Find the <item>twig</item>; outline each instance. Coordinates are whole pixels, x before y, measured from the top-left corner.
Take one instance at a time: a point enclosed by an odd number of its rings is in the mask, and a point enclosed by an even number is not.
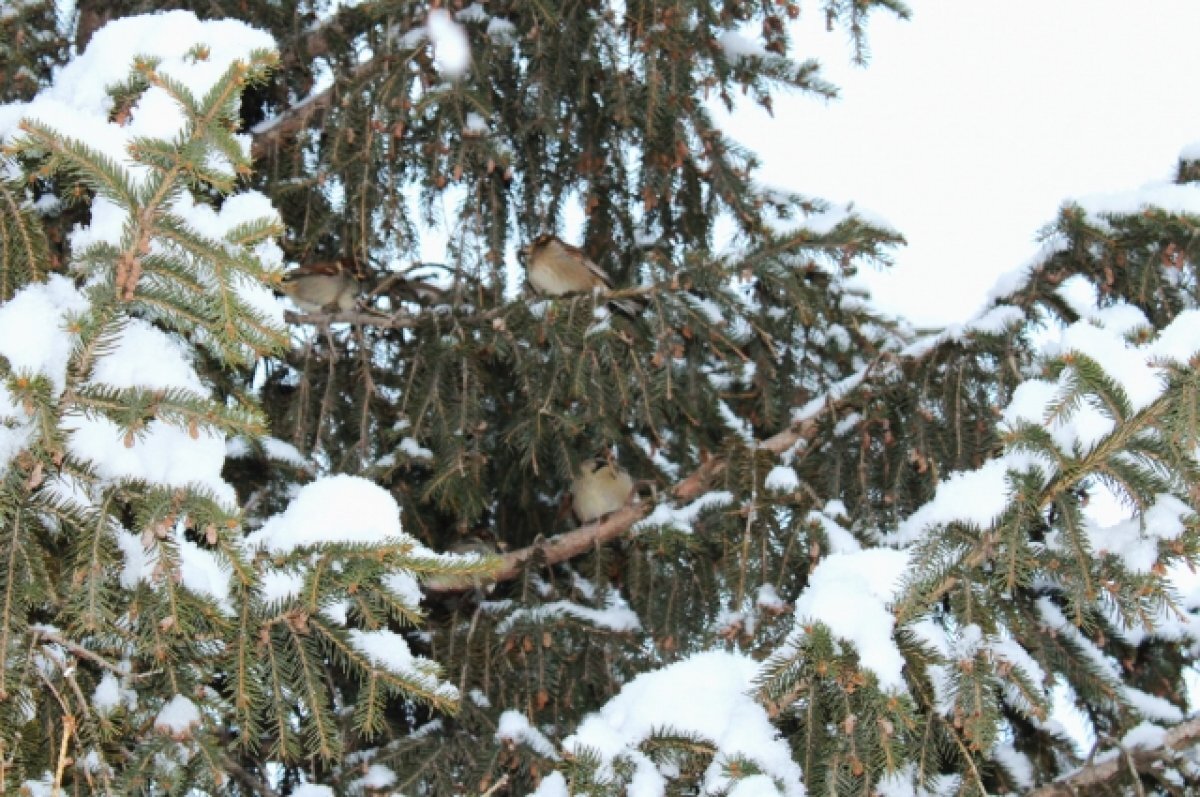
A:
[[[52,794],[56,795],[64,793],[61,788],[63,775],[67,762],[67,755],[69,748],[70,737],[74,734],[75,726],[75,717],[67,712],[62,719],[62,736],[55,774]]]
[[[510,777],[508,773],[504,773],[497,781],[497,782],[480,795],[480,797],[491,797],[500,789],[507,785]]]
[[[44,640],[58,644],[76,656],[93,662],[119,675],[126,676],[127,672],[118,665],[82,646],[44,628],[33,628],[33,632]]]
[[[265,781],[254,776],[231,758],[225,757],[222,761],[222,765],[234,778],[250,788],[253,793],[260,794],[266,797],[279,797],[278,793]]]

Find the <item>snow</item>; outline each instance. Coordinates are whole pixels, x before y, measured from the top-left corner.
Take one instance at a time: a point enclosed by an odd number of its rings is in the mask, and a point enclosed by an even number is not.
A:
[[[666,728],[703,738],[714,745],[717,751],[704,775],[702,794],[712,794],[734,786],[724,765],[733,757],[745,757],[764,773],[781,784],[784,797],[801,797],[804,793],[800,769],[792,757],[788,743],[778,735],[764,708],[750,696],[761,665],[745,655],[724,651],[706,651],[653,672],[642,673],[624,686],[600,711],[585,718],[575,733],[563,741],[563,749],[575,755],[586,748],[597,752],[601,762],[601,774],[611,777],[613,764],[619,759],[634,764],[635,776],[627,794],[665,794],[667,776],[656,768],[637,747],[654,732]]]
[[[825,535],[830,551],[834,553],[853,553],[861,550],[861,546],[856,538],[842,526],[833,519],[839,516],[845,517],[845,511],[840,501],[832,502],[820,511],[812,511],[807,515],[807,520],[820,526]],[[833,504],[838,505],[830,510]]]
[[[693,524],[705,509],[727,506],[732,502],[733,497],[731,493],[724,491],[714,491],[705,494],[685,506],[676,508],[663,503],[658,504],[651,514],[633,526],[634,533],[657,528],[670,528],[685,533],[691,533]]]
[[[424,459],[428,460],[433,458],[433,453],[430,449],[420,446],[418,442],[412,437],[406,437],[401,439],[398,445],[398,449],[407,456],[412,459]]]
[[[165,90],[152,86],[134,105],[125,126],[107,120],[113,103],[106,88],[127,81],[135,53],[158,61],[156,71],[181,83],[196,97],[203,97],[235,60],[246,61],[254,50],[275,50],[275,44],[270,35],[233,19],[200,21],[191,12],[173,11],[124,18],[104,26],[93,35],[85,52],[57,71],[53,85],[43,90],[29,103],[16,103],[0,107],[0,143],[14,135],[17,123],[24,118],[35,119],[97,150],[132,172],[134,181],[143,180],[149,170],[131,163],[126,148],[132,137],[144,135],[171,140],[183,130],[185,120],[179,108],[165,96]],[[208,48],[208,57],[201,61],[188,54],[199,43]],[[119,227],[104,225],[105,229],[119,233]]]
[[[521,712],[509,709],[503,712],[500,716],[495,737],[499,740],[515,744],[522,743],[528,746],[541,756],[557,761],[559,757],[550,741],[538,730],[530,724],[529,720]]]
[[[1160,748],[1166,743],[1166,729],[1144,721],[1132,729],[1122,737],[1121,746],[1128,750],[1137,748],[1152,749]]]
[[[826,625],[835,636],[853,645],[857,652],[861,666],[875,674],[882,690],[907,691],[902,675],[904,660],[893,639],[894,617],[887,606],[895,598],[911,559],[907,551],[878,548],[850,553],[833,553],[824,558],[811,573],[808,585],[797,600],[795,607],[796,625],[792,635],[804,634],[804,626],[817,622]]]
[[[176,532],[176,543],[178,547],[180,562],[180,576],[184,586],[196,593],[213,599],[222,610],[232,615],[234,607],[230,601],[230,572],[213,551],[201,547],[184,537],[181,528]]]
[[[412,574],[405,572],[395,572],[383,576],[381,580],[383,586],[405,605],[415,608],[421,603],[422,593],[418,581]]]
[[[263,548],[274,553],[287,553],[302,547],[325,544],[397,542],[410,539],[402,532],[398,505],[390,493],[372,482],[362,478],[348,475],[336,475],[319,479],[304,486],[284,511],[268,519],[259,530],[247,536],[247,546]]]
[[[200,486],[213,491],[220,502],[229,509],[237,505],[235,491],[221,477],[225,447],[224,438],[202,429],[194,439],[187,431],[157,420],[152,421],[127,445],[124,433],[111,421],[106,418],[71,416],[64,421],[63,428],[70,433],[68,448],[75,455],[92,461],[101,479],[112,482],[128,479],[143,479],[152,483],[175,487]]]
[[[971,331],[985,334],[1000,335],[1015,327],[1019,326],[1026,321],[1025,313],[1021,308],[1011,305],[997,305],[966,324],[965,329]]]
[[[199,397],[207,392],[192,366],[187,352],[179,342],[142,319],[132,318],[127,321],[110,352],[96,360],[89,383],[104,384],[119,388],[171,389],[176,388],[191,391]]]
[[[468,71],[470,64],[470,49],[466,31],[452,19],[449,13],[441,9],[432,9],[428,16],[426,30],[433,47],[435,66],[445,75],[452,78],[462,77]]]
[[[489,20],[490,16],[483,7],[478,2],[474,2],[462,9],[455,14],[455,18],[459,21],[465,23],[480,23]]]
[[[515,42],[517,29],[515,25],[507,20],[494,17],[489,20],[486,32],[489,38],[493,39],[499,44],[510,44]]]
[[[161,708],[154,722],[155,730],[177,738],[186,738],[192,729],[200,723],[200,711],[193,701],[181,695],[176,695]]]
[[[334,792],[330,787],[323,785],[306,783],[296,786],[291,793],[291,797],[336,797]]]
[[[299,596],[302,592],[305,575],[301,572],[290,570],[267,569],[262,573],[260,583],[260,594],[264,602],[271,603],[278,601],[286,601]]]
[[[1034,772],[1031,760],[1024,754],[1018,751],[1010,744],[1006,742],[999,742],[992,748],[992,758],[1002,766],[1021,790],[1030,790],[1034,785]]]
[[[403,636],[386,629],[370,631],[352,629],[347,632],[351,646],[363,654],[373,665],[401,677],[417,681],[425,688],[446,699],[457,700],[459,691],[451,684],[436,681],[436,665],[428,659],[413,654]]]
[[[1144,574],[1150,573],[1159,561],[1158,548],[1159,541],[1175,540],[1185,531],[1184,518],[1193,515],[1191,508],[1173,496],[1160,493],[1152,505],[1138,518],[1130,518],[1105,527],[1090,518],[1086,525],[1086,531],[1093,551],[1099,555],[1110,554],[1118,556],[1125,567],[1133,573]]]
[[[390,768],[382,764],[371,764],[363,776],[351,782],[350,791],[356,793],[368,790],[380,790],[385,789],[397,781],[397,776]]]
[[[620,633],[639,630],[641,625],[638,617],[619,594],[614,591],[607,594],[606,605],[603,609],[595,609],[568,601],[563,600],[527,609],[517,609],[496,626],[496,634],[506,634],[517,623],[522,621],[541,622],[553,618],[567,616],[593,624],[597,627]]]
[[[92,695],[92,706],[101,715],[109,714],[119,706],[121,701],[121,692],[120,685],[115,675],[111,672],[104,672]]]
[[[768,474],[764,482],[765,490],[782,493],[792,493],[800,489],[800,480],[794,468],[784,465],[780,465],[773,468]]]
[[[730,61],[736,62],[749,58],[768,58],[768,52],[762,44],[733,31],[725,31],[718,38],[718,43]]]
[[[771,584],[763,584],[758,588],[755,600],[755,605],[766,610],[779,612],[787,609],[787,604],[779,595],[776,587]]]
[[[558,771],[554,771],[544,777],[534,792],[530,793],[529,797],[570,797],[567,781],[563,775]]]
[[[1117,192],[1092,194],[1075,198],[1072,202],[1092,216],[1108,216],[1135,215],[1151,207],[1178,214],[1200,215],[1200,188],[1193,184],[1178,184],[1171,182],[1154,182],[1137,189]]]
[[[28,285],[0,307],[0,354],[8,359],[13,371],[18,373],[23,371],[47,376],[54,387],[54,395],[60,394],[65,386],[67,364],[71,349],[71,339],[62,332],[70,316],[81,314],[89,308],[89,303],[68,278],[54,274],[45,283]],[[0,391],[0,398],[7,394]]]
[[[1184,718],[1184,714],[1177,706],[1162,698],[1127,685],[1122,688],[1122,697],[1140,714],[1150,720],[1166,723],[1178,723]]]
[[[976,470],[954,472],[938,485],[933,499],[923,505],[900,524],[891,541],[898,545],[908,544],[922,538],[928,528],[955,522],[970,524],[982,529],[990,527],[1007,508],[1010,491],[1008,483],[1008,471],[1021,472],[1040,462],[1034,456],[1024,454],[1011,453],[989,461]]]

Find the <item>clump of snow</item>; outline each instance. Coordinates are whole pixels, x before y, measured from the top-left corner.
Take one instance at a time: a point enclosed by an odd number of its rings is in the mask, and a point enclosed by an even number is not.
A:
[[[397,776],[388,766],[376,763],[369,766],[363,776],[352,781],[349,788],[352,793],[360,793],[368,790],[375,791],[386,789],[397,781]]]
[[[997,742],[992,751],[992,758],[1003,767],[1020,789],[1029,791],[1034,785],[1034,772],[1032,763],[1028,756],[1018,751],[1010,744],[1006,742]]]
[[[225,449],[224,438],[202,429],[194,439],[188,431],[157,420],[152,421],[129,442],[116,424],[106,418],[72,416],[62,426],[69,432],[68,447],[73,454],[93,462],[100,477],[105,480],[142,479],[154,483],[177,487],[197,485],[211,489],[222,504],[229,508],[236,506],[236,493],[221,477]]]
[[[780,493],[791,493],[800,489],[800,480],[793,467],[785,465],[777,465],[769,472],[764,482],[764,486],[767,490]]]
[[[0,307],[0,354],[7,358],[14,372],[28,372],[48,376],[58,395],[65,387],[67,363],[71,350],[71,338],[64,332],[68,317],[84,313],[90,304],[68,278],[54,274],[45,283],[28,285]],[[0,403],[0,411],[4,411],[4,405]],[[6,392],[0,392],[0,397],[6,396]]]
[[[785,611],[788,607],[787,603],[781,598],[775,586],[771,584],[764,583],[758,588],[755,600],[755,605],[766,610],[774,612],[780,612]]]
[[[819,526],[824,533],[831,552],[836,553],[853,553],[861,550],[861,546],[856,538],[833,518],[846,516],[845,509],[840,501],[829,502],[825,508],[820,511],[811,511],[807,517],[808,521]]]
[[[524,714],[514,710],[506,710],[501,714],[495,736],[499,740],[515,744],[524,743],[540,755],[558,761],[559,757],[550,741],[539,730],[532,726]]]
[[[489,20],[490,16],[480,3],[474,2],[462,9],[455,14],[455,18],[459,21],[465,23],[481,23]]]
[[[569,616],[618,633],[635,631],[641,628],[640,620],[623,598],[614,590],[607,595],[605,608],[595,609],[568,601],[562,600],[528,609],[520,609],[507,616],[495,629],[498,634],[505,634],[515,624],[522,621],[541,622],[551,618]]]
[[[1161,748],[1166,742],[1166,729],[1148,722],[1143,722],[1129,731],[1121,740],[1121,746],[1127,750],[1139,748],[1148,749],[1154,749]]]
[[[466,74],[470,65],[470,47],[466,32],[444,9],[432,9],[429,14],[426,27],[429,38],[433,46],[435,66],[444,74],[450,77],[460,77]]]
[[[107,87],[127,81],[135,54],[157,60],[156,71],[183,84],[195,97],[203,97],[235,60],[247,61],[254,50],[275,50],[272,36],[233,19],[200,21],[194,14],[182,10],[163,13],[128,17],[113,22],[96,31],[84,52],[58,71],[52,84],[27,103],[16,103],[0,107],[0,143],[14,135],[18,121],[24,118],[34,119],[103,153],[122,167],[131,169],[135,180],[144,179],[149,170],[132,164],[126,147],[134,137],[147,136],[170,140],[181,134],[186,121],[180,109],[161,87],[150,87],[133,106],[124,126],[108,119],[113,104]],[[192,54],[197,44],[207,47],[207,57],[202,60]]]
[[[119,706],[121,701],[121,688],[116,676],[111,672],[104,672],[92,695],[92,707],[101,715],[109,714]]]
[[[728,491],[712,491],[698,498],[688,505],[676,508],[663,503],[658,504],[651,514],[633,526],[634,533],[657,528],[671,528],[684,533],[691,533],[693,525],[703,511],[707,509],[729,505],[734,497]]]
[[[270,603],[278,601],[287,601],[300,595],[302,590],[305,576],[302,572],[295,570],[286,570],[270,568],[264,571],[261,576],[260,585],[260,595],[263,601]]]
[[[805,626],[815,622],[825,624],[835,636],[852,644],[858,654],[861,666],[875,674],[882,690],[907,691],[902,674],[904,660],[892,637],[895,619],[888,607],[895,598],[910,561],[909,551],[876,548],[852,553],[834,553],[823,559],[811,573],[808,584],[795,604],[796,627],[792,634],[803,634]]]
[[[446,700],[458,700],[458,689],[449,683],[437,681],[437,665],[430,660],[413,654],[403,636],[386,629],[370,631],[351,629],[348,633],[350,644],[359,651],[375,666],[399,676],[419,682],[427,690]]]
[[[570,793],[568,787],[565,777],[559,771],[554,771],[541,780],[537,788],[534,792],[530,793],[529,797],[570,797]]]
[[[335,797],[334,791],[329,787],[324,785],[305,783],[294,788],[291,793],[292,797]]]
[[[737,62],[749,58],[768,58],[768,52],[762,44],[741,34],[734,31],[725,31],[718,38],[718,44],[730,61]]]
[[[1089,518],[1085,528],[1093,550],[1098,554],[1112,554],[1120,557],[1125,567],[1134,573],[1150,573],[1159,560],[1158,542],[1177,539],[1185,531],[1184,518],[1193,515],[1191,508],[1174,496],[1161,493],[1154,502],[1140,517],[1127,519],[1108,526],[1103,526]]]
[[[966,324],[965,329],[974,332],[995,335],[1003,334],[1011,329],[1024,323],[1026,319],[1025,313],[1021,308],[1011,305],[998,305],[987,311]]]
[[[1159,332],[1157,337],[1148,347],[1148,354],[1157,360],[1172,361],[1181,365],[1187,365],[1200,349],[1200,310],[1190,309],[1183,311],[1169,324]]]
[[[399,507],[391,494],[374,483],[362,478],[348,475],[336,475],[320,479],[302,487],[285,511],[268,519],[259,530],[246,537],[249,547],[262,547],[274,553],[287,553],[301,547],[332,543],[378,543],[408,539],[402,532]]]
[[[613,763],[620,758],[636,768],[629,794],[665,794],[668,775],[658,769],[637,747],[655,731],[666,728],[700,737],[715,745],[716,753],[704,776],[703,793],[712,793],[735,786],[724,766],[732,757],[746,758],[781,786],[784,797],[801,797],[804,793],[800,768],[794,761],[789,746],[772,725],[764,708],[749,696],[761,666],[749,657],[726,651],[709,651],[634,678],[598,712],[586,717],[575,733],[563,742],[563,748],[573,754],[589,748],[600,756],[603,775],[611,777]],[[556,794],[553,783],[543,797]]]
[[[176,695],[161,708],[154,722],[155,730],[177,739],[183,739],[190,736],[192,729],[200,724],[200,711],[193,701],[182,695]]]
[[[956,522],[972,524],[980,528],[989,528],[1006,509],[1010,493],[1008,478],[1009,471],[1023,472],[1034,466],[1045,467],[1039,458],[1027,454],[1013,452],[987,462],[976,470],[955,472],[938,485],[934,497],[902,522],[890,539],[894,544],[903,545],[919,540],[930,527]]]
[[[422,593],[417,579],[410,573],[404,571],[387,574],[381,579],[382,585],[405,605],[416,608],[422,600]]]
[[[1151,207],[1177,214],[1200,215],[1200,188],[1192,184],[1179,184],[1171,182],[1152,182],[1138,189],[1117,192],[1092,194],[1076,198],[1072,201],[1091,216],[1110,216],[1135,215]]]

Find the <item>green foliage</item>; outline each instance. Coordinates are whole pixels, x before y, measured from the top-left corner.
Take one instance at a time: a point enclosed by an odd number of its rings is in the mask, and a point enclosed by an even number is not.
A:
[[[65,385],[0,360],[0,378],[30,431],[0,482],[0,756],[24,779],[60,777],[79,793],[288,793],[311,781],[353,793],[371,766],[387,767],[404,794],[529,794],[555,769],[575,794],[625,794],[639,762],[583,749],[563,756],[562,742],[636,676],[719,647],[763,662],[753,695],[790,747],[810,794],[873,794],[891,785],[975,795],[1027,789],[1005,752],[1027,756],[1035,783],[1047,783],[1084,762],[1050,720],[1052,686],[1067,686],[1105,747],[1147,719],[1164,722],[1189,708],[1179,683],[1195,656],[1163,623],[1195,612],[1172,592],[1170,568],[1197,564],[1200,522],[1180,510],[1178,534],[1145,537],[1146,567],[1098,545],[1086,505],[1102,486],[1127,503],[1136,524],[1195,501],[1200,390],[1194,363],[1161,362],[1162,394],[1142,403],[1105,358],[1070,350],[1043,357],[1034,342],[1044,326],[1082,321],[1060,286],[1071,278],[1094,286],[1100,306],[1141,310],[1125,341],[1140,346],[1197,306],[1197,218],[1156,209],[1099,217],[1069,205],[1048,230],[1046,255],[984,321],[929,336],[874,311],[853,278],[862,267],[884,265],[901,236],[850,210],[758,185],[754,157],[716,130],[705,102],[744,95],[768,108],[779,90],[834,94],[787,36],[786,19],[821,12],[863,59],[870,12],[908,13],[900,2],[631,2],[503,2],[452,5],[471,42],[471,69],[458,79],[442,73],[423,34],[430,4],[380,0],[345,9],[311,30],[321,4],[170,3],[217,15],[251,15],[282,42],[281,58],[259,53],[200,97],[146,59],[112,92],[114,120],[152,88],[167,92],[190,122],[178,140],[137,139],[129,153],[150,175],[139,181],[96,147],[32,122],[9,158],[28,179],[0,184],[0,303],[66,267],[87,292],[87,309],[71,316]],[[904,689],[884,687],[874,663],[829,624],[791,611],[824,563],[875,546],[906,548],[910,562],[891,609]],[[290,505],[301,482],[332,473],[365,475],[394,496],[411,539],[251,550],[243,536]],[[155,424],[237,440],[223,472],[238,505],[209,487],[107,477],[104,464],[73,453],[70,418],[107,421],[132,446]],[[372,292],[358,310],[279,329],[240,289],[275,280],[259,248],[277,235],[295,261],[354,255]],[[540,299],[520,290],[511,251],[540,232],[569,230],[578,219],[581,245],[639,311],[618,313],[603,294]],[[139,323],[166,331],[191,354],[205,390],[120,388],[93,380],[99,362]],[[769,772],[666,717],[637,750],[670,776],[667,794],[699,794],[710,766],[737,782]],[[565,502],[581,461],[611,457],[638,480],[637,525],[572,529]],[[1004,496],[995,518],[908,522],[959,473],[1000,466]],[[251,220],[215,238],[195,228],[187,203],[211,204],[249,181],[269,195],[284,218]],[[128,212],[119,239],[68,250],[63,230],[101,199]],[[209,594],[177,577],[197,548],[230,572],[228,596]],[[179,694],[202,706],[198,725],[183,732],[153,728],[158,709]],[[1004,410],[1034,379],[1054,387],[1045,417],[1004,419]],[[502,711],[516,711],[549,740],[555,754],[496,736]],[[1188,771],[1167,764],[1106,784],[1167,793]],[[412,649],[413,666],[398,672],[364,650],[362,633]],[[130,541],[159,557],[152,578],[128,580]],[[483,540],[505,559],[445,559],[431,554]],[[64,738],[73,756],[94,753],[104,766],[55,772]],[[138,696],[97,712],[89,696],[112,683]],[[406,267],[437,234],[447,238],[445,262]],[[1059,431],[1084,417],[1105,431],[1064,443]],[[396,574],[425,583],[421,610],[396,589]],[[89,502],[43,487],[49,476],[78,486]],[[716,251],[718,223],[734,228],[733,246]],[[121,0],[104,13],[144,11],[151,4]],[[252,130],[254,163],[244,156],[238,130]]]

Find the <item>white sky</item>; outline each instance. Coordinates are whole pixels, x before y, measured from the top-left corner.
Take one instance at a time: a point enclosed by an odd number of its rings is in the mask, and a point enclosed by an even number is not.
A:
[[[1195,88],[1200,62],[1194,34],[1200,29],[1200,3],[1195,0],[909,0],[914,15],[908,23],[877,13],[868,28],[871,59],[866,69],[851,65],[849,45],[840,33],[828,34],[815,4],[809,3],[794,36],[800,55],[819,58],[826,78],[841,88],[841,98],[828,103],[796,94],[777,98],[774,119],[747,103],[721,122],[732,137],[761,154],[764,180],[809,195],[861,205],[887,218],[909,241],[892,273],[868,275],[878,305],[922,324],[964,320],[981,305],[997,276],[1026,262],[1034,252],[1036,234],[1067,197],[1134,188],[1172,175],[1179,149],[1200,137],[1200,101]]]

